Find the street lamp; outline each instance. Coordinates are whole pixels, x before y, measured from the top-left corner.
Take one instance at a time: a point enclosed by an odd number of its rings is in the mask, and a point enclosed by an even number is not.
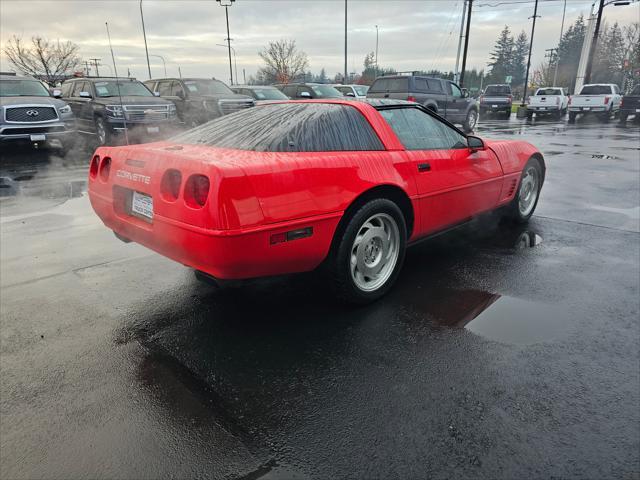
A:
[[[164,69],[164,74],[165,78],[167,77],[166,64],[165,59],[160,55],[149,54],[149,56],[154,57],[160,58],[162,60]]]
[[[225,7],[225,11],[227,32],[227,43],[229,62],[230,78],[230,82],[232,86],[234,84],[233,77],[232,63],[231,54],[231,49],[230,40],[231,42],[229,31],[229,26],[228,7],[232,5],[236,0],[216,0],[220,5]]]
[[[237,63],[237,57],[235,49],[232,45],[231,47],[230,47],[233,52],[234,62],[234,67],[235,73],[236,83],[238,82]],[[215,44],[216,46],[220,46],[224,48],[227,48],[227,45],[221,44]]]
[[[139,6],[140,6],[141,21],[142,25],[144,41],[145,45],[146,56],[148,68],[148,72],[149,78],[150,80],[152,78],[150,66],[148,50],[147,43],[145,27],[144,20],[142,5],[142,0],[140,0]]]

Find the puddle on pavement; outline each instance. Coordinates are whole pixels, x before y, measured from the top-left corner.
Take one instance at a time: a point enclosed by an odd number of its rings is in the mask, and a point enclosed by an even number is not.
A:
[[[528,345],[552,340],[562,335],[568,327],[569,315],[563,309],[546,304],[478,290],[451,290],[443,296],[452,301],[442,301],[442,296],[437,303],[429,307],[429,312],[438,324],[452,328],[463,328],[488,339],[509,344]]]

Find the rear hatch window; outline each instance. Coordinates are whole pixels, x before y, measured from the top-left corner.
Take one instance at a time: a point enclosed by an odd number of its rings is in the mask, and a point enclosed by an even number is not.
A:
[[[610,86],[606,85],[587,85],[582,88],[580,95],[604,95],[613,93]]]
[[[373,84],[369,90],[369,93],[384,92],[408,92],[408,78],[378,78]]]
[[[562,93],[560,89],[548,88],[546,89],[540,89],[536,92],[536,96],[542,96],[546,95],[547,96],[562,95]]]
[[[228,115],[211,121],[172,138],[170,141],[181,144],[201,144],[233,149],[272,152],[356,151],[373,150],[384,150],[382,143],[369,123],[357,109],[351,106],[334,104],[319,104],[284,103],[263,105]]]
[[[510,95],[511,93],[511,88],[507,85],[504,86],[500,85],[495,85],[491,86],[488,86],[485,91],[485,95]]]

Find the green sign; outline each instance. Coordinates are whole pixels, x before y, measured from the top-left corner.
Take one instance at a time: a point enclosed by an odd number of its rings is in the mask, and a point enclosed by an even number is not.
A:
[[[510,84],[512,81],[512,76],[510,75],[505,77],[505,82],[506,84]]]

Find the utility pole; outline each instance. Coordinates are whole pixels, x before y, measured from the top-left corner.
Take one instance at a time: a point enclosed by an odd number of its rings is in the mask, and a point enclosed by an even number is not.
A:
[[[89,63],[88,61],[84,61],[85,69],[85,74],[86,76],[90,76],[90,70]]]
[[[463,55],[462,66],[459,85],[461,87],[463,86],[467,55],[468,51],[468,47],[470,27],[472,8],[473,0],[468,0],[468,9],[466,31],[465,36],[464,51]]]
[[[142,5],[142,0],[140,0],[139,6],[140,8],[141,21],[142,25],[145,48],[148,70],[148,74],[150,80],[152,78],[149,58],[146,34],[144,19]]]
[[[555,87],[557,83],[557,79],[559,63],[560,59],[559,54],[559,50],[558,50],[556,58],[555,70],[554,74],[553,85]],[[566,7],[566,0],[564,0],[563,13],[561,25],[559,44],[562,41],[564,24],[565,19]]]
[[[531,60],[532,48],[534,37],[535,28],[536,20],[538,17],[537,12],[538,4],[538,0],[535,0],[534,12],[533,19],[529,50],[526,70],[521,107],[525,107],[525,101],[528,87],[528,83],[530,67]]]
[[[216,0],[220,5],[225,7],[225,12],[227,33],[227,37],[226,39],[227,43],[229,64],[230,80],[230,84],[234,86],[234,81],[232,64],[231,49],[230,41],[231,41],[229,30],[229,26],[228,7],[232,5],[235,0]]]
[[[545,49],[546,54],[545,52],[544,58],[549,60],[549,68],[546,75],[545,76],[545,84],[551,67],[551,62],[555,61],[557,66],[557,54],[558,48],[551,48],[549,49]],[[554,81],[552,86],[555,86],[555,79]],[[556,69],[556,74],[557,72],[557,68]]]
[[[588,84],[590,80],[595,52],[596,51],[598,38],[602,15],[603,9],[605,5],[605,0],[600,0],[596,21],[594,34],[589,53],[584,79],[584,83]]]
[[[575,83],[573,86],[573,92],[576,93],[580,92],[585,82],[585,76],[587,59],[589,55],[589,49],[591,45],[591,41],[593,34],[595,21],[593,9],[595,4],[592,4],[588,20],[587,30],[586,30],[581,52],[577,73]]]
[[[243,70],[243,84],[246,85],[246,71],[244,67]]]
[[[463,4],[461,25],[460,26],[460,31],[457,52],[455,67],[454,72],[454,82],[458,84],[459,76],[459,63],[462,45],[462,41],[463,37],[467,5],[467,1],[464,0]]]
[[[99,68],[99,64],[98,62],[102,59],[98,58],[90,58],[89,60],[93,61],[94,63],[95,68],[96,72],[96,76],[99,76],[99,71],[98,66]]]
[[[345,10],[344,19],[345,23],[344,28],[344,78],[343,83],[346,84],[347,82],[347,75],[348,71],[347,60],[347,8],[347,0],[345,0],[344,4]]]

